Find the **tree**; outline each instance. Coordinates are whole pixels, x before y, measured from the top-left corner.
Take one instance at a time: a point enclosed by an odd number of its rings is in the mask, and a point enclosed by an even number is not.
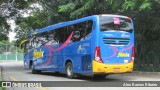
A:
[[[160,21],[159,23],[160,19],[159,17],[160,13],[160,0],[12,0],[7,1],[5,0],[1,0],[0,3],[0,20],[0,25],[1,33],[5,35],[6,34],[10,31],[11,31],[9,24],[7,22],[8,19],[14,19],[16,22],[17,26],[15,30],[17,34],[18,42],[26,36],[30,31],[42,28],[46,26],[65,21],[67,21],[91,15],[100,14],[118,14],[128,16],[132,18],[134,22],[135,27],[136,53],[136,57],[141,60],[149,60],[150,56],[154,57],[152,59],[156,58],[160,59],[160,56],[156,54],[160,51],[156,43],[160,43]],[[28,14],[28,16],[24,18],[24,13]]]
[[[9,23],[7,22],[11,19],[14,19],[19,16],[19,14],[23,13],[21,12],[22,8],[23,10],[29,6],[30,4],[34,2],[34,0],[0,0],[0,28],[1,32],[0,33],[0,37],[4,37],[0,39],[5,40],[9,39],[8,38],[7,34],[8,35],[10,31],[12,31]]]

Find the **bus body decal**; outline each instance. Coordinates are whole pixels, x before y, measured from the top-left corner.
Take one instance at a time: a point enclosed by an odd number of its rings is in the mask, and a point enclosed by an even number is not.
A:
[[[113,54],[112,55],[107,57],[107,58],[111,58],[115,56],[117,52],[117,48],[113,47],[114,46],[109,46],[109,49],[110,47],[113,51]]]
[[[52,53],[48,47],[49,53],[49,58],[47,62],[47,63],[44,64],[44,66],[45,66],[49,65],[52,58]]]
[[[134,45],[130,45],[129,47],[121,50],[117,50],[119,51],[123,51],[130,50],[133,46]]]
[[[55,49],[51,48],[53,47],[47,46],[47,47],[51,49],[52,52],[55,52],[60,50],[67,46],[73,35],[73,31],[68,38],[59,48]]]
[[[49,58],[47,62],[48,63],[43,64],[46,66],[49,65],[52,58],[52,52],[55,52],[60,50],[67,46],[73,35],[73,32],[72,32],[66,41],[58,48],[56,49],[51,48],[53,47],[47,46],[49,51]]]
[[[113,51],[113,54],[112,55],[107,57],[107,58],[111,58],[115,56],[117,52],[121,52],[129,50],[134,46],[132,45],[130,45],[130,46],[124,49],[120,50],[119,50],[116,48],[112,46],[109,46],[109,49],[110,47]]]
[[[43,58],[43,53],[45,52],[40,49],[40,51],[34,50],[33,53],[33,57],[36,58]]]

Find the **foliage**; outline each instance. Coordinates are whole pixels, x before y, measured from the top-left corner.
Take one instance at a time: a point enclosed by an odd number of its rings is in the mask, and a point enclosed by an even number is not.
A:
[[[14,19],[19,16],[19,13],[20,15],[22,9],[26,9],[30,4],[34,2],[34,0],[0,0],[0,31],[1,29],[0,35],[1,37],[1,35],[7,37],[7,34],[9,34],[9,31],[12,31],[10,26],[12,26],[7,22],[11,19]],[[4,38],[5,40],[9,38]]]
[[[5,18],[0,16],[0,32],[1,30],[0,34],[0,38],[1,36],[0,41],[4,40],[8,40],[7,33],[8,35],[10,28],[9,30],[10,27],[7,22]]]
[[[16,43],[16,41],[8,42],[10,41],[3,40],[1,41],[0,42],[0,54],[8,52],[9,53],[17,53],[15,52],[21,53],[24,51],[18,47]]]
[[[4,40],[8,40],[8,38],[5,34],[1,34],[0,32],[0,38],[1,36],[0,41]]]
[[[0,17],[0,29],[2,34],[6,34],[10,31],[11,31],[9,24],[7,23],[7,19],[14,19],[17,25],[15,31],[17,34],[16,38],[18,38],[17,43],[19,43],[21,39],[22,39],[31,31],[37,29],[56,23],[71,20],[76,19],[87,16],[97,14],[119,14],[129,16],[133,19],[135,27],[135,41],[136,46],[135,47],[136,53],[137,63],[145,63],[149,64],[149,59],[158,60],[160,59],[160,57],[158,54],[160,50],[159,46],[160,42],[160,17],[159,19],[160,11],[160,0],[11,0],[7,1],[5,0],[1,0],[0,3],[0,8],[1,12]],[[24,18],[24,14],[28,14],[28,16]],[[39,7],[35,6],[38,5]]]
[[[46,22],[48,21],[46,17],[47,17],[47,14],[45,13],[41,13],[44,11],[33,13],[33,15],[29,17],[24,17],[26,18],[22,17],[17,17],[16,22],[18,25],[15,29],[15,30],[17,34],[16,38],[24,38],[26,35],[27,37],[27,35],[30,31],[38,29],[46,26],[48,24]]]

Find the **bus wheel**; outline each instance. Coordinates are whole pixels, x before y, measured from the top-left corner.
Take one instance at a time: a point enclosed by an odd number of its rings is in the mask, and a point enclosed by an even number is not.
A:
[[[56,74],[61,74],[58,72],[53,72]]]
[[[93,75],[94,78],[104,78],[109,75]]]
[[[38,70],[34,70],[34,65],[32,63],[31,66],[30,66],[32,74],[37,74],[42,72]]]
[[[73,67],[71,62],[69,62],[66,64],[66,68],[65,71],[66,69],[67,78],[72,79],[74,78]]]

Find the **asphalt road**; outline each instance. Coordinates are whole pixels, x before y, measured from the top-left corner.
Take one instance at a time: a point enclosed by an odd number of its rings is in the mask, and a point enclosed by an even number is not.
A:
[[[82,76],[75,79],[67,79],[65,74],[56,74],[52,72],[44,72],[40,74],[30,74],[32,73],[28,70],[24,70],[23,67],[23,62],[12,62],[8,61],[6,62],[2,62],[1,61],[0,66],[3,67],[3,71],[2,76],[3,74],[3,79],[6,81],[81,81],[98,82],[102,82],[104,85],[106,82],[110,82],[127,81],[160,81],[160,74],[152,73],[154,74],[150,73],[146,74],[142,73],[135,73],[135,72],[127,74],[122,74],[110,75],[108,76],[104,79],[95,79],[91,77]],[[105,89],[110,89],[114,90],[118,89],[122,90],[127,89],[133,90],[137,89],[144,90],[148,89],[149,90],[153,88],[151,87],[36,87],[32,88],[23,88],[23,90],[65,90],[63,89],[70,90],[89,90]],[[22,90],[22,88],[7,88],[10,90]],[[154,90],[160,90],[160,87],[154,87]]]

